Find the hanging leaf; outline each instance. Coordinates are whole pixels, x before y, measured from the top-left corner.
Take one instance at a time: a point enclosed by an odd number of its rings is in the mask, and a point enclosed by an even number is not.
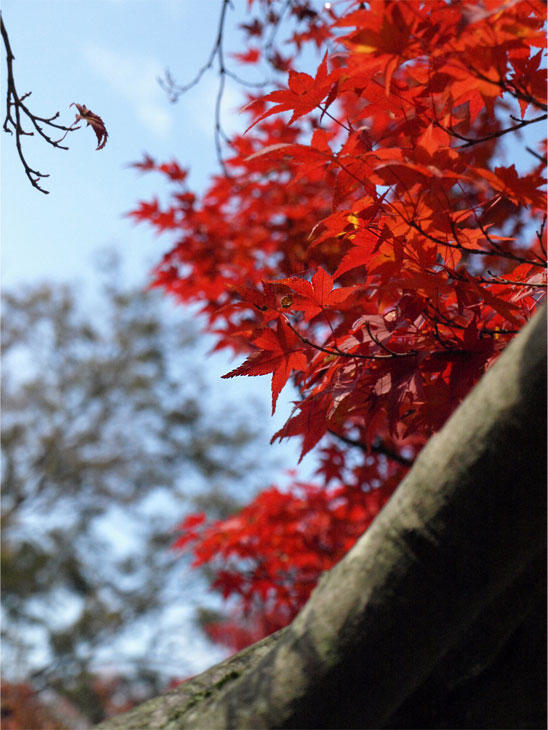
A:
[[[96,135],[98,144],[96,151],[104,148],[108,137],[108,133],[102,119],[90,110],[84,105],[74,103],[70,106],[76,106],[78,112],[75,121],[76,123],[81,120],[85,121],[88,125],[92,127]]]

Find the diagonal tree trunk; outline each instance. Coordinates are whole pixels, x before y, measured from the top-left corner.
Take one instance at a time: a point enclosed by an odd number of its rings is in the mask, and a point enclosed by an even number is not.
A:
[[[545,727],[544,674],[546,503],[546,335],[544,310],[527,325],[425,449],[380,515],[345,558],[322,578],[307,604],[290,626],[187,682],[178,689],[99,725],[102,730],[253,728],[506,727]]]

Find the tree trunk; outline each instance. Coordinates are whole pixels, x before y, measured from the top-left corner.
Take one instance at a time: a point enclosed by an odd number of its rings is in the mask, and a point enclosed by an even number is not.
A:
[[[305,607],[290,626],[187,682],[178,689],[99,725],[102,730],[128,729],[307,728],[545,727],[545,644],[546,448],[546,337],[544,310],[520,333],[436,436],[431,439],[387,505],[345,558],[323,576]]]

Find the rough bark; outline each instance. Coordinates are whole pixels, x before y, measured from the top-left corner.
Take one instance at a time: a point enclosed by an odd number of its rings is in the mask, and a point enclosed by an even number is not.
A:
[[[545,727],[543,677],[546,518],[546,331],[543,311],[520,333],[438,434],[432,438],[385,508],[347,556],[321,579],[307,604],[289,627],[182,685],[179,689],[99,725],[102,730],[260,728],[499,727]]]

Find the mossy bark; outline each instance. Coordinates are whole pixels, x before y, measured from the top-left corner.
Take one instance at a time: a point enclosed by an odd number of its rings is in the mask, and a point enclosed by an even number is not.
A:
[[[541,693],[535,683],[544,650],[544,615],[538,608],[544,601],[545,578],[543,569],[546,540],[546,334],[544,312],[537,315],[507,349],[438,434],[433,437],[387,505],[348,555],[319,582],[308,603],[288,628],[184,684],[181,688],[98,726],[103,730],[255,728],[344,728],[421,727],[444,727],[499,727],[492,711],[500,692],[508,700],[508,686],[534,685],[529,714],[521,706],[525,688],[506,711],[512,727],[532,727],[531,722],[544,721]],[[530,679],[523,658],[532,646],[537,646],[529,664],[536,670]],[[509,671],[515,676],[503,682]]]

